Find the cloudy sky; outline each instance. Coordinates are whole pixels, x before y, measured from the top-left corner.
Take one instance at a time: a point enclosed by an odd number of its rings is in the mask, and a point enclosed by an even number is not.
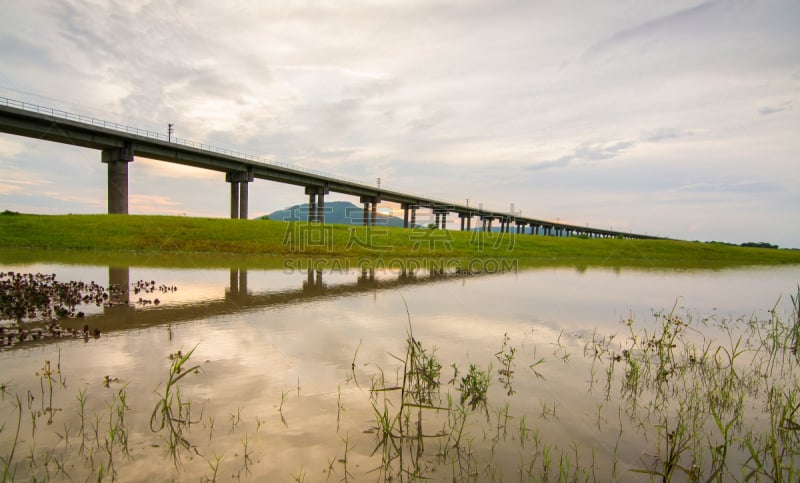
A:
[[[0,22],[0,95],[160,132],[173,122],[176,136],[375,183],[378,176],[385,187],[506,211],[512,202],[525,216],[692,240],[765,241],[800,248],[800,3],[796,0],[587,0],[575,1],[451,0],[207,1],[3,0]],[[99,152],[1,134],[0,139],[0,209],[41,213],[94,213],[106,211],[106,174]],[[228,217],[229,188],[221,174],[137,158],[130,168],[130,212]],[[258,180],[249,188],[251,217],[306,201],[301,188]],[[356,200],[335,194],[328,200]]]

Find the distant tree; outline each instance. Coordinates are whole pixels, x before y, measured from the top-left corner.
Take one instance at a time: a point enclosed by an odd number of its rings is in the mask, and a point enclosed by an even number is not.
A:
[[[748,242],[740,244],[743,247],[763,248],[772,249],[777,249],[780,247],[779,246],[764,242]]]

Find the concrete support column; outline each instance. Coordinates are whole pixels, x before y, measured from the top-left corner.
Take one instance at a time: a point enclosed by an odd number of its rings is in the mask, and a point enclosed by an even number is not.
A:
[[[234,268],[230,268],[230,272],[229,285],[231,294],[239,294],[239,284],[238,269]]]
[[[309,196],[308,209],[308,222],[310,223],[316,221],[317,210],[316,205],[316,191],[312,188],[306,188],[306,191]]]
[[[231,213],[231,219],[238,219],[239,215],[239,182],[233,181],[230,182],[231,186],[231,197],[230,201]]]
[[[364,215],[364,226],[374,226],[377,220],[377,205],[380,201],[380,197],[378,196],[373,197],[369,196],[361,196],[360,200],[363,205]]]
[[[471,231],[471,218],[472,218],[469,214],[466,219],[467,221],[467,231]]]
[[[317,197],[318,198],[317,202],[317,206],[316,221],[323,224],[325,223],[325,218],[324,199],[327,189],[322,191],[318,192]]]
[[[401,204],[401,206],[403,210],[403,227],[408,229],[409,225],[409,205],[405,203]]]
[[[434,225],[435,223],[436,228],[439,228],[440,222],[440,214],[438,211],[434,211],[435,220]]]
[[[231,208],[231,219],[248,219],[248,202],[249,194],[248,183],[254,180],[253,170],[251,168],[244,171],[233,171],[226,173],[226,182],[231,183],[231,198],[230,202]]]
[[[412,227],[416,225],[416,207],[412,207],[411,210],[410,219],[410,223]]]
[[[238,275],[238,285],[240,294],[245,295],[247,294],[247,270],[240,267]]]
[[[465,213],[459,213],[458,215],[460,219],[460,230],[463,231],[470,231],[471,227],[470,226],[471,217],[469,214]]]
[[[109,274],[109,286],[114,288],[117,290],[110,290],[110,301],[114,304],[128,304],[130,301],[130,271],[129,267],[113,267],[109,266],[108,270]]]
[[[447,212],[441,212],[441,229],[444,230],[446,229],[447,217]]]
[[[103,150],[101,156],[101,162],[108,164],[107,198],[108,200],[108,214],[128,214],[128,163],[133,162],[133,148],[131,144],[127,143],[123,147]]]
[[[230,268],[229,289],[226,293],[226,298],[230,297],[231,299],[240,301],[247,296],[247,270],[243,268]]]
[[[324,223],[324,196],[329,193],[329,188],[326,186],[307,186],[305,189],[305,194],[309,195],[308,212],[308,223],[315,222]]]
[[[248,219],[248,200],[249,194],[248,181],[240,182],[240,186],[239,219]]]

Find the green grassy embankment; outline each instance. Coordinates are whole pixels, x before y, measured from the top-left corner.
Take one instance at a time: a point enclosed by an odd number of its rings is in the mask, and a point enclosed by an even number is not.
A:
[[[800,264],[800,250],[781,250],[730,246],[722,244],[660,240],[589,239],[481,233],[376,227],[368,233],[366,228],[341,225],[313,225],[262,220],[240,220],[158,216],[92,215],[41,215],[7,214],[0,217],[0,250],[33,248],[54,251],[90,251],[105,257],[115,253],[146,254],[153,256],[180,256],[190,253],[213,258],[225,257],[274,260],[292,256],[380,260],[390,258],[410,259],[443,258],[450,260],[498,259],[517,260],[520,266],[549,265],[585,265],[661,267],[716,267],[754,265]]]

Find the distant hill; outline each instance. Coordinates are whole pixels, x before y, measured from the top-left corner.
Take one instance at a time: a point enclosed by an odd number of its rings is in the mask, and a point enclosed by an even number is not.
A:
[[[324,206],[325,212],[325,222],[334,224],[363,225],[363,209],[353,203],[344,201],[334,201],[332,202],[325,202]],[[297,205],[281,210],[276,211],[267,215],[270,220],[283,221],[307,221],[309,205],[305,204]],[[403,219],[393,216],[388,216],[383,214],[378,211],[376,224],[379,226],[403,227]]]

